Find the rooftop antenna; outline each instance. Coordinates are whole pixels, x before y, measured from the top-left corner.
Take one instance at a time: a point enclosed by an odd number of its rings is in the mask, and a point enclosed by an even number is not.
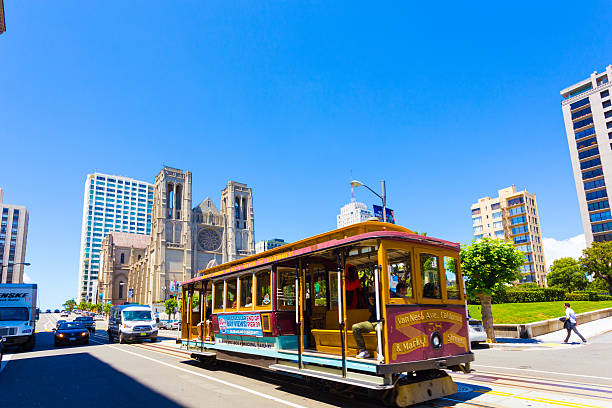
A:
[[[351,202],[355,202],[354,192],[354,188],[351,184]],[[352,168],[350,171],[350,180],[353,180],[352,172]]]

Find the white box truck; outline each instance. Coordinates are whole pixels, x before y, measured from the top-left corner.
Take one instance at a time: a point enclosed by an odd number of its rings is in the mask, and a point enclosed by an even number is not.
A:
[[[29,351],[33,349],[35,344],[35,327],[38,317],[37,306],[37,284],[0,284],[0,335],[5,339],[4,346],[9,347],[14,345],[19,346],[25,351]]]

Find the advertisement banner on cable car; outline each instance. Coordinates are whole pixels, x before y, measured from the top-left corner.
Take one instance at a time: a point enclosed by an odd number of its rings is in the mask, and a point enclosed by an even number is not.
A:
[[[382,206],[374,205],[373,204],[374,216],[377,218],[381,221],[383,221],[383,210]],[[391,208],[386,208],[386,222],[389,223],[395,224],[394,213],[394,212]]]
[[[261,316],[258,314],[228,314],[226,315],[220,315],[218,318],[220,334],[237,335],[242,335],[263,337],[263,333],[261,321]]]

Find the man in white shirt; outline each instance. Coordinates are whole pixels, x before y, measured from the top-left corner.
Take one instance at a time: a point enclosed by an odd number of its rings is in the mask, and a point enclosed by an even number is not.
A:
[[[588,342],[578,331],[576,328],[576,316],[574,311],[570,307],[570,303],[564,303],[566,317],[567,325],[566,327],[567,331],[567,337],[565,338],[564,343],[568,343],[572,330],[579,336],[584,343]]]

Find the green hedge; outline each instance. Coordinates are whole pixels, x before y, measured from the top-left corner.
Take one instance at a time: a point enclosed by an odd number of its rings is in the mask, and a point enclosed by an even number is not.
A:
[[[492,296],[492,303],[496,304],[505,303],[523,303],[540,302],[563,301],[595,301],[612,300],[612,295],[606,295],[591,291],[586,291],[567,293],[562,289],[558,288],[537,288],[532,286],[524,287],[519,286],[517,287],[500,287],[496,289]],[[468,295],[468,304],[480,304],[480,298]]]

